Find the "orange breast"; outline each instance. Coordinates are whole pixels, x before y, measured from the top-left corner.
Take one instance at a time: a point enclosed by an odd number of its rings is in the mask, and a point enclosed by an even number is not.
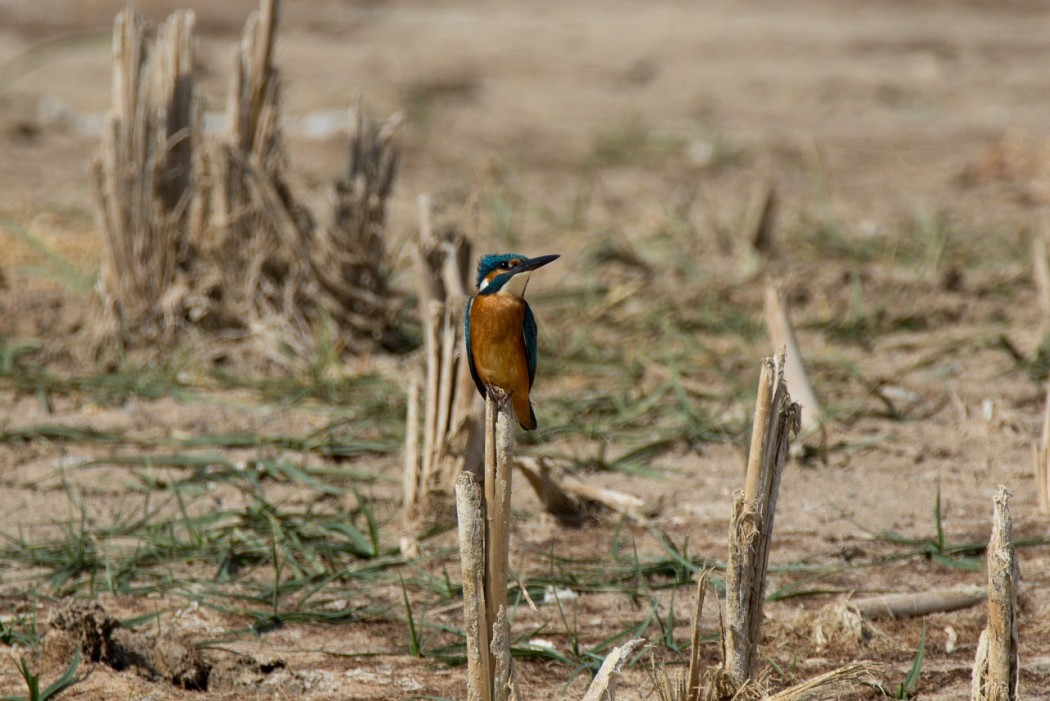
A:
[[[470,319],[470,340],[476,370],[483,383],[497,387],[510,394],[517,418],[525,425],[530,422],[528,365],[523,331],[524,319],[524,306],[520,301],[500,295],[478,295],[471,304]]]

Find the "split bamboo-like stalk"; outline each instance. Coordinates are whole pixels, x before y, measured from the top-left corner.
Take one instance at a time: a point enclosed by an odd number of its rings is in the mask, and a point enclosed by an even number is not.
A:
[[[790,434],[798,432],[800,409],[789,397],[784,376],[785,352],[782,347],[773,358],[766,358],[762,366],[744,491],[735,495],[729,537],[729,553],[726,582],[727,592],[725,644],[726,650],[726,672],[738,688],[753,678],[759,641],[768,557],[780,479],[788,454]]]
[[[1012,520],[1008,506],[1009,494],[1004,486],[1000,486],[995,497],[992,533],[987,553],[988,587],[988,624],[980,636],[973,673],[971,690],[974,701],[1013,701],[1018,698],[1018,637],[1015,618],[1017,611],[1018,566],[1012,536]]]
[[[424,428],[423,476],[429,475],[436,457],[438,437],[436,415],[441,382],[440,371],[440,340],[439,321],[444,315],[444,304],[435,300],[430,302],[424,313],[424,343],[426,363],[426,376],[425,405],[427,413]]]
[[[765,308],[766,324],[774,348],[786,347],[785,379],[795,398],[801,406],[801,427],[804,433],[819,431],[823,435],[825,429],[820,405],[805,369],[795,331],[782,294],[774,284],[768,282],[765,295]]]
[[[985,589],[978,587],[960,588],[909,593],[890,594],[851,600],[847,603],[848,607],[864,618],[873,619],[882,617],[891,618],[924,615],[936,612],[950,611],[975,605],[986,598]]]

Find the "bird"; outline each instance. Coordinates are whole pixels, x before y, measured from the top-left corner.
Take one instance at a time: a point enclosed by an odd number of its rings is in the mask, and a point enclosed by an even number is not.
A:
[[[537,422],[529,396],[535,377],[537,361],[537,326],[534,314],[524,298],[524,293],[532,272],[560,257],[557,253],[531,258],[515,253],[485,255],[479,259],[477,275],[477,292],[467,302],[465,317],[466,354],[471,374],[479,392],[483,398],[491,391],[502,409],[509,400],[519,425],[526,431],[535,430]]]

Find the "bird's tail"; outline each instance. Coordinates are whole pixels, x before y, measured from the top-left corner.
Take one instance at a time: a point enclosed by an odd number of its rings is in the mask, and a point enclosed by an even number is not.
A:
[[[530,401],[526,393],[515,393],[512,397],[512,401],[515,414],[522,428],[527,431],[535,430],[537,426],[537,420]]]

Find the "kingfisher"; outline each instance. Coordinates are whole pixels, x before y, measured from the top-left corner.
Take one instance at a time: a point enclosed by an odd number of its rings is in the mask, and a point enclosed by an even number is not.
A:
[[[466,353],[472,377],[482,398],[491,391],[498,400],[501,409],[509,400],[519,423],[524,430],[535,430],[537,421],[528,395],[534,382],[537,361],[537,325],[532,310],[523,297],[532,271],[561,257],[556,254],[531,258],[515,253],[484,255],[478,263],[477,293],[468,300],[465,318]]]

